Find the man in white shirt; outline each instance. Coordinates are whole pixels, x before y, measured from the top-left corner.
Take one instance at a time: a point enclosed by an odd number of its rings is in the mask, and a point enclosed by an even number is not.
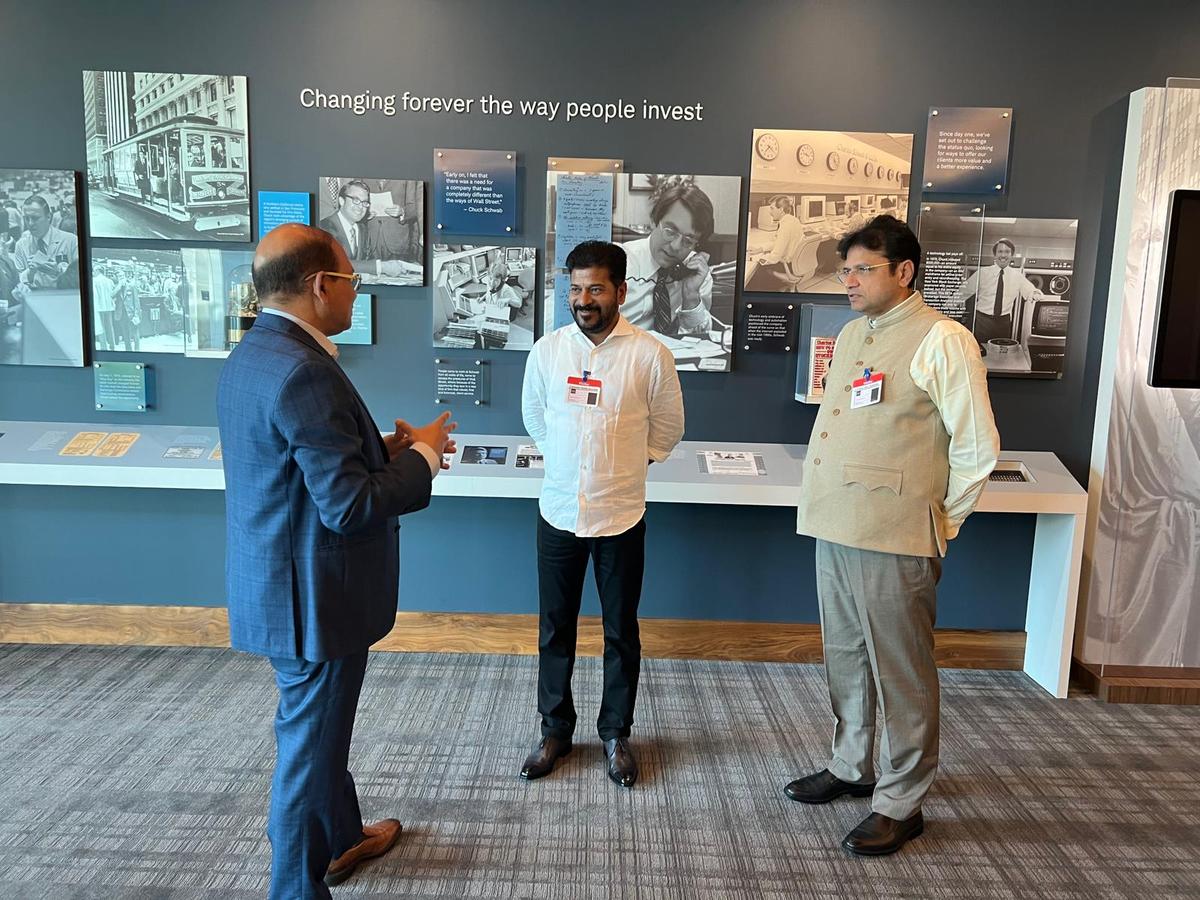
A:
[[[843,839],[842,848],[856,855],[885,855],[923,832],[921,804],[936,775],[939,740],[939,694],[933,644],[937,584],[947,546],[975,506],[998,457],[999,442],[988,398],[986,373],[975,340],[967,329],[929,307],[912,287],[922,251],[914,233],[897,219],[883,214],[838,242],[844,263],[837,276],[846,287],[851,308],[864,314],[839,333],[804,464],[797,531],[816,538],[816,575],[827,680],[836,727],[827,768],[789,783],[784,790],[791,799],[810,804],[826,803],[846,795],[872,798],[870,815]],[[883,722],[879,778],[876,782],[873,752],[877,707]]]
[[[523,764],[521,776],[530,780],[551,773],[556,761],[571,751],[576,715],[570,688],[583,583],[589,558],[593,564],[604,629],[604,689],[597,725],[605,753],[609,778],[627,788],[637,780],[637,764],[629,745],[641,656],[637,616],[644,564],[645,480],[649,463],[666,460],[684,433],[684,417],[681,390],[671,354],[662,343],[624,318],[619,309],[627,297],[625,252],[615,244],[588,240],[572,250],[566,261],[570,274],[569,302],[574,322],[539,339],[529,355],[521,397],[524,426],[543,454],[545,467],[537,535],[540,612],[538,701],[542,738]]]
[[[757,291],[782,291],[787,286],[776,273],[785,274],[785,264],[793,259],[805,239],[804,226],[794,214],[794,206],[790,197],[778,197],[772,205],[772,214],[777,216],[778,226],[772,248],[759,257],[755,267],[745,286],[746,290]]]
[[[93,310],[96,317],[96,349],[116,350],[116,328],[114,320],[116,286],[108,276],[106,268],[97,268],[93,276],[92,281]],[[103,341],[103,348],[99,345]]]
[[[627,258],[627,296],[621,315],[634,326],[669,336],[707,334],[710,329],[713,280],[708,265],[708,255],[699,249],[714,231],[714,209],[708,195],[693,183],[680,183],[667,188],[655,201],[649,214],[653,228],[649,236],[623,245]]]
[[[1007,238],[1001,238],[992,245],[993,264],[979,269],[963,282],[953,300],[963,302],[971,296],[975,296],[973,332],[981,345],[994,338],[1014,338],[1014,311],[1018,298],[1027,301],[1043,299],[1043,295],[1021,271],[1010,267],[1016,252],[1015,244]]]
[[[17,242],[14,251],[14,260],[23,284],[30,289],[58,287],[60,280],[68,270],[77,265],[79,240],[77,235],[62,231],[51,224],[52,216],[49,204],[42,196],[34,194],[27,199],[24,206],[24,217],[27,230]]]

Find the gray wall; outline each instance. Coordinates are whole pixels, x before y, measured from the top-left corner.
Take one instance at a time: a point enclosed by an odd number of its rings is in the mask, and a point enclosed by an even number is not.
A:
[[[518,149],[524,167],[522,232],[510,242],[540,244],[543,227],[543,168],[546,155],[622,157],[632,170],[747,175],[752,127],[915,132],[918,171],[928,105],[1012,105],[1016,111],[1008,209],[1012,215],[1080,218],[1067,374],[1061,382],[991,380],[992,395],[1005,448],[1052,450],[1085,482],[1093,414],[1103,306],[1128,92],[1190,71],[1200,53],[1200,5],[1188,2],[1009,2],[998,7],[954,2],[612,3],[588,6],[534,2],[207,2],[199,6],[156,2],[19,4],[3,0],[0,50],[6,84],[0,91],[0,166],[85,169],[80,71],[85,68],[238,73],[248,75],[253,189],[315,191],[318,175],[352,172],[430,180],[433,146]],[[221,603],[221,498],[192,492],[0,487],[0,601]],[[651,508],[646,614],[815,621],[809,541],[794,536],[790,514],[781,510],[660,506]],[[442,500],[404,526],[402,604],[405,608],[533,611],[533,502]],[[497,96],[704,103],[704,123],[546,123],[528,119],[401,113],[394,118],[302,109],[296,97],[304,85],[331,91]],[[94,414],[88,370],[0,369],[0,419],[216,424],[212,394],[221,362],[142,354],[159,369],[159,408],[145,415]],[[689,439],[806,442],[815,410],[793,402],[794,356],[741,355],[731,376],[683,374]],[[377,347],[344,349],[344,364],[380,422],[433,417],[428,288],[377,288]],[[970,523],[947,563],[940,625],[1021,627],[1032,532],[1030,517],[979,516]],[[493,352],[492,407],[456,411],[465,432],[521,432],[517,399],[525,354]],[[107,239],[96,246],[139,246]]]

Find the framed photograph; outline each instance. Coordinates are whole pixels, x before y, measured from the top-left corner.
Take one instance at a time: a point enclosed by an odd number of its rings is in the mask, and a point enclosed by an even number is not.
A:
[[[89,232],[92,237],[180,240],[250,241],[248,141],[245,76],[84,70],[83,75],[84,122],[88,164]]]
[[[0,364],[63,366],[81,367],[85,364],[83,301],[81,293],[80,240],[78,233],[78,174],[71,170],[0,169]]]
[[[842,235],[862,226],[877,213],[885,212],[904,222],[907,218],[912,148],[912,134],[755,129],[752,145],[750,199],[743,285],[746,291],[832,294],[845,296],[845,289],[834,277],[840,261],[835,250]],[[877,194],[889,196],[888,204],[877,204]]]
[[[536,248],[438,244],[434,246],[432,268],[433,295],[432,300],[433,346],[438,348],[530,350],[534,344],[536,268]]]
[[[633,175],[618,181],[611,239],[622,246],[627,256],[627,298],[620,311],[628,321],[658,337],[671,351],[678,370],[727,373],[731,369],[734,322],[734,303],[741,209],[741,177],[733,176],[676,174]],[[659,307],[654,297],[660,272],[666,271],[668,305]],[[651,192],[634,190],[635,183],[653,184]]]
[[[424,182],[416,180],[357,177],[321,177],[318,189],[319,227],[332,235],[343,247],[364,284],[424,285]]]

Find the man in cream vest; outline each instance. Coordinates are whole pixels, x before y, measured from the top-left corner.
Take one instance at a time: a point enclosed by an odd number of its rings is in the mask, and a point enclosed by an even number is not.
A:
[[[789,783],[784,791],[793,801],[822,804],[842,796],[871,797],[871,814],[844,838],[843,849],[862,856],[893,853],[923,830],[921,804],[934,778],[938,761],[939,689],[933,651],[937,585],[946,548],[976,504],[997,459],[999,444],[977,342],[966,328],[927,306],[913,286],[920,259],[920,245],[909,227],[884,214],[842,238],[837,248],[845,263],[837,276],[846,287],[851,308],[864,314],[845,327],[838,338],[805,459],[797,531],[816,538],[816,573],[827,678],[835,724],[830,762],[825,770]],[[878,780],[872,758],[877,708],[883,723]]]

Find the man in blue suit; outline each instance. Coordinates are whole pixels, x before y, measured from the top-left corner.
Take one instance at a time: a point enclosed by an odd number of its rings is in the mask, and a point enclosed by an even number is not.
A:
[[[252,274],[262,312],[225,364],[218,386],[218,411],[226,486],[227,526],[226,582],[232,646],[271,658],[280,695],[275,722],[277,753],[267,832],[273,848],[270,900],[330,898],[328,886],[346,880],[360,862],[388,851],[402,828],[394,818],[364,827],[347,759],[368,647],[388,633],[395,622],[398,578],[397,516],[428,506],[432,480],[442,466],[442,453],[454,451],[448,412],[420,429],[396,419],[396,433],[382,437],[360,396],[336,361],[338,350],[328,337],[349,328],[358,279],[343,248],[322,230],[289,223],[273,230],[258,245]]]

